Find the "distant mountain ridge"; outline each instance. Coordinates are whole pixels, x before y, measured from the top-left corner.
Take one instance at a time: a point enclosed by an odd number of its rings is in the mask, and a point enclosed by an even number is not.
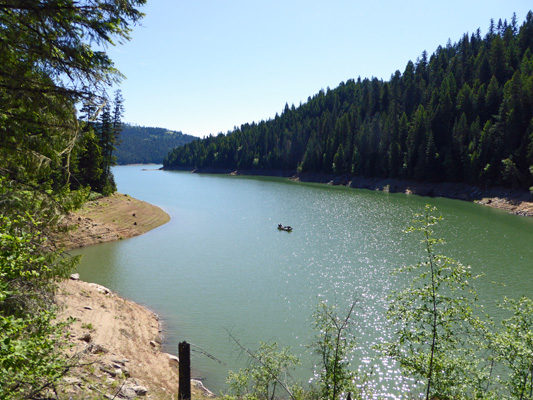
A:
[[[162,164],[164,157],[174,148],[191,142],[199,138],[194,136],[182,133],[181,131],[174,131],[163,128],[153,127],[147,127],[128,124],[124,124],[123,129],[120,134],[118,143],[114,154],[117,158],[118,165],[131,164],[148,164],[153,163],[158,164]]]

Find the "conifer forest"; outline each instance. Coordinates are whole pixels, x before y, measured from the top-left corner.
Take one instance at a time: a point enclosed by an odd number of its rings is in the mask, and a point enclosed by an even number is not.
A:
[[[271,170],[387,178],[397,178],[433,182],[444,181],[526,188],[533,184],[530,168],[533,163],[533,14],[529,12],[523,24],[519,27],[515,16],[509,21],[491,22],[487,33],[483,36],[480,30],[438,48],[430,55],[425,51],[413,62],[409,61],[403,72],[395,71],[388,81],[371,78],[348,80],[334,89],[321,90],[298,107],[286,105],[282,113],[267,121],[245,124],[228,133],[204,138],[173,150],[164,161],[165,169]]]

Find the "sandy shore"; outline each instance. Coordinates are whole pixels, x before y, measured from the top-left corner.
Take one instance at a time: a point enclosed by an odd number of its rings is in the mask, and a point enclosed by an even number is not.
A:
[[[69,230],[64,234],[59,235],[53,239],[62,247],[68,249],[87,246],[89,245],[133,237],[149,231],[168,222],[171,218],[165,211],[158,207],[123,194],[116,193],[111,196],[102,198],[88,202],[82,209],[65,217],[61,224]]]
[[[78,366],[72,369],[63,381],[62,393],[75,399],[98,398],[142,398],[158,400],[178,399],[178,358],[162,351],[161,327],[157,315],[140,305],[122,298],[108,289],[96,284],[71,279],[60,283],[56,299],[60,307],[59,320],[65,320],[71,316],[75,321],[69,328],[73,347],[69,353],[73,357],[80,357]],[[70,228],[67,233],[53,239],[68,249],[140,235],[169,221],[169,215],[157,207],[121,194],[116,194],[89,203],[81,210],[66,217],[63,223]],[[211,395],[197,382],[193,382],[193,399],[204,398]]]

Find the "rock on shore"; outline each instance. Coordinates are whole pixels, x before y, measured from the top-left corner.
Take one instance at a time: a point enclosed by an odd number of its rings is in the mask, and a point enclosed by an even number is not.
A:
[[[103,286],[72,279],[61,282],[56,298],[61,310],[58,320],[66,320],[69,316],[76,319],[69,329],[73,346],[69,353],[72,356],[81,355],[78,365],[64,379],[63,392],[74,398],[88,398],[99,397],[132,399],[139,397],[150,399],[172,399],[177,397],[178,389],[178,367],[177,358],[161,350],[161,330],[158,316],[143,306],[122,298]],[[209,391],[202,390],[194,385],[195,389],[193,398],[203,398],[210,395]]]
[[[420,196],[449,198],[473,202],[495,208],[501,209],[513,214],[524,216],[533,216],[533,194],[524,190],[496,187],[481,187],[460,183],[427,183],[394,179],[368,178],[348,176],[335,176],[324,174],[299,174],[290,179],[297,181],[323,183],[333,185],[342,185],[355,188],[398,193],[414,194]]]

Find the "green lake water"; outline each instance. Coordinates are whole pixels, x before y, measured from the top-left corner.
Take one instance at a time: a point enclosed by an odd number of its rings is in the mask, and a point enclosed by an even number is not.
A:
[[[169,223],[141,236],[121,241],[96,245],[73,252],[85,255],[78,269],[83,280],[99,283],[127,298],[147,306],[161,316],[164,326],[165,350],[176,355],[179,341],[187,340],[225,363],[221,364],[195,351],[192,360],[195,377],[204,379],[204,385],[217,392],[223,391],[228,370],[244,366],[246,361],[229,338],[229,331],[245,345],[256,349],[260,341],[277,342],[282,346],[290,346],[304,361],[296,376],[304,382],[313,376],[313,360],[305,347],[312,339],[311,316],[320,297],[345,309],[353,299],[357,299],[356,318],[361,348],[355,359],[369,364],[371,344],[388,335],[383,314],[387,293],[407,283],[405,278],[389,276],[392,269],[421,261],[424,255],[417,235],[402,233],[415,213],[422,212],[426,204],[437,206],[444,219],[435,232],[447,241],[439,251],[471,266],[474,273],[486,274],[476,284],[481,299],[496,314],[495,302],[506,297],[533,296],[533,218],[520,217],[483,206],[454,200],[378,192],[317,184],[292,182],[281,178],[191,174],[186,172],[146,170],[139,165],[113,168],[119,191],[163,208],[172,218]],[[376,369],[376,392],[396,392],[409,382],[401,379],[394,366],[383,360]],[[293,226],[291,233],[277,230],[278,223]]]

